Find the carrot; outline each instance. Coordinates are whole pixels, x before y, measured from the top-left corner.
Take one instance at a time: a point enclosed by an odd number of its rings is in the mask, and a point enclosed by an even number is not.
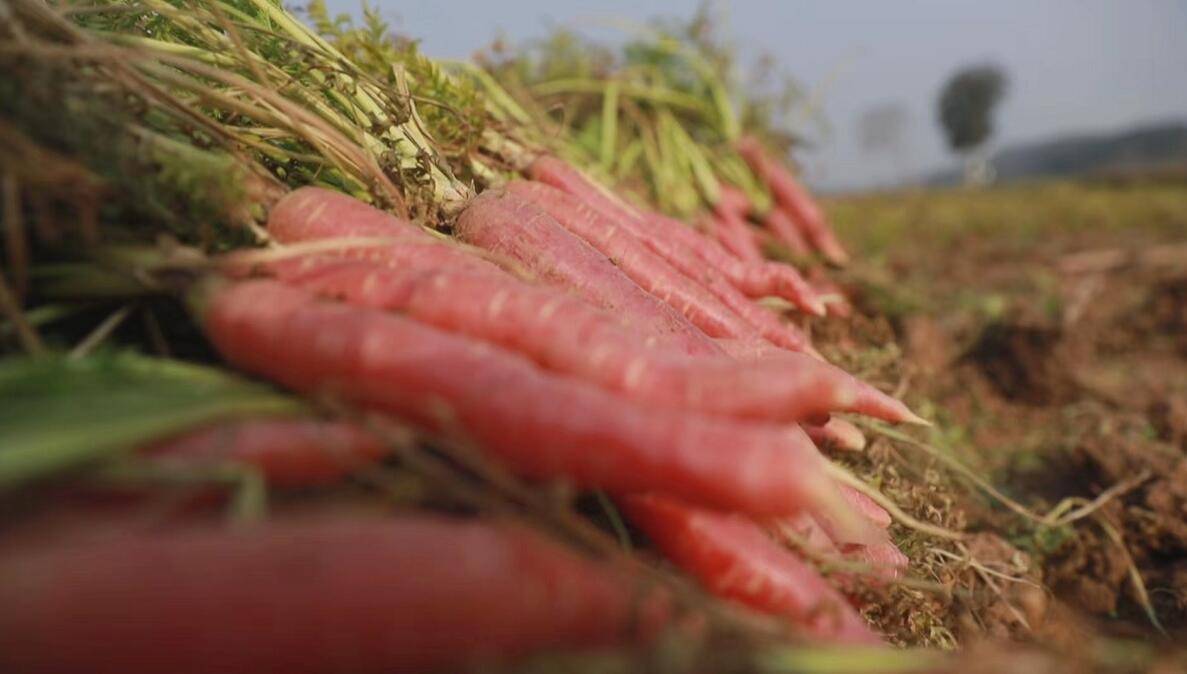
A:
[[[826,546],[817,545],[818,551],[869,566],[873,577],[888,580],[898,579],[910,561],[891,540],[869,541],[862,543],[837,542],[845,537],[845,533],[838,531],[827,515],[803,513],[798,519],[801,525],[807,524],[817,530],[809,534],[810,541],[818,541],[822,537],[829,542]],[[847,485],[838,485],[844,499],[869,522],[880,529],[887,529],[893,521],[890,514],[866,495]]]
[[[210,295],[198,299],[207,333],[217,349],[235,366],[308,394],[331,394],[360,405],[391,413],[432,430],[468,440],[525,477],[568,480],[578,487],[602,488],[615,493],[656,490],[715,507],[776,515],[808,507],[823,509],[850,525],[856,520],[824,473],[824,460],[801,430],[641,406],[574,379],[549,375],[518,355],[389,313],[316,300],[309,293],[265,280],[203,288]]]
[[[422,273],[447,269],[486,279],[495,284],[513,281],[528,284],[529,279],[512,273],[486,260],[474,256],[458,247],[446,244],[380,240],[362,247],[352,245],[343,238],[336,237],[308,253],[297,249],[283,250],[272,260],[267,254],[257,255],[254,250],[244,254],[232,253],[224,258],[220,271],[230,278],[242,279],[263,275],[285,278],[297,278],[320,273],[326,269],[337,266],[349,267],[357,266],[375,269],[391,269],[405,274]]]
[[[875,644],[881,642],[844,598],[809,566],[788,549],[775,542],[754,522],[741,516],[698,509],[669,498],[649,494],[626,497],[621,503],[629,519],[643,530],[656,546],[679,567],[696,577],[710,592],[763,612],[784,617],[797,626],[821,638],[843,643]]]
[[[851,410],[864,415],[897,423],[906,423],[930,426],[930,423],[910,410],[905,404],[864,381],[855,379],[858,388],[857,399]],[[771,346],[736,340],[716,340],[718,346],[731,357],[742,363],[768,365],[795,355]],[[838,425],[840,437],[848,440],[847,445],[860,444],[864,447],[864,436],[859,439],[860,431],[847,422],[839,421],[826,431],[818,429],[813,431],[817,435],[812,439],[824,442],[838,439]],[[822,360],[818,353],[808,352],[813,357]]]
[[[422,516],[383,519],[339,516],[276,522],[249,529],[189,528],[155,535],[139,531],[9,550],[0,560],[0,670],[11,672],[176,673],[287,674],[452,671],[472,663],[513,658],[541,649],[603,647],[645,640],[661,626],[666,611],[662,598],[653,593],[640,605],[628,579],[519,527]]]
[[[663,238],[650,234],[642,224],[625,221],[619,221],[636,239],[649,247],[660,257],[668,261],[674,269],[709,291],[722,305],[731,310],[758,333],[759,337],[774,345],[794,351],[813,352],[809,338],[794,325],[780,320],[774,313],[756,304],[711,265],[707,265],[689,250],[681,248],[678,243],[665,239],[666,243],[657,245],[653,243]],[[750,337],[749,341],[756,343],[760,341]],[[822,308],[812,304],[813,309]]]
[[[535,204],[554,217],[559,224],[610,258],[629,277],[649,292],[677,309],[710,337],[745,338],[759,338],[756,330],[704,288],[682,274],[636,239],[629,230],[618,222],[605,217],[577,198],[543,183],[513,181],[506,186],[509,193]]]
[[[754,363],[780,357],[786,351],[768,342],[760,342],[730,339],[715,339],[716,344],[730,357],[744,363]],[[804,352],[812,355],[818,359],[824,360],[811,346],[805,348]]]
[[[890,540],[868,545],[858,545],[848,546],[842,553],[846,559],[869,566],[874,578],[886,580],[895,580],[901,577],[904,571],[909,565],[909,558]]]
[[[268,232],[280,241],[290,242],[339,237],[392,237],[425,242],[436,242],[433,236],[408,222],[373,207],[351,196],[328,189],[306,186],[287,194],[274,205],[268,215]]]
[[[776,530],[790,530],[795,536],[794,544],[804,546],[811,552],[828,560],[834,559],[857,563],[869,567],[867,572],[861,574],[865,581],[892,580],[899,578],[910,561],[892,541],[887,540],[866,545],[836,544],[817,520],[810,513],[801,513],[793,517],[781,520],[776,526]],[[843,590],[858,586],[858,579],[847,573],[838,573],[831,576]]]
[[[752,213],[753,205],[745,192],[731,185],[721,184],[717,202],[713,204],[714,211],[720,214],[731,213],[744,219]]]
[[[882,508],[866,495],[846,485],[839,485],[838,488],[843,498],[853,511],[860,513],[864,520],[882,530],[887,529],[892,521],[889,513]],[[814,518],[833,541],[837,543],[844,551],[854,544],[864,545],[880,543],[887,539],[858,541],[852,540],[850,532],[842,530],[829,513],[814,513]]]
[[[834,542],[810,513],[802,512],[789,517],[783,518],[767,524],[776,534],[780,534],[790,542],[793,546],[802,545],[810,551],[822,556],[840,558],[841,554],[840,550]]]
[[[823,213],[808,193],[785,167],[767,154],[757,140],[751,137],[745,137],[737,142],[737,150],[767,185],[779,206],[783,208],[802,230],[807,239],[829,260],[840,266],[848,262],[848,255],[825,220]]]
[[[866,438],[858,428],[851,423],[841,418],[832,417],[824,425],[806,425],[804,429],[812,440],[820,447],[829,447],[844,451],[862,451],[866,445]]]
[[[456,221],[454,231],[460,239],[483,249],[509,257],[522,264],[546,282],[570,289],[594,304],[613,313],[643,332],[667,336],[685,353],[719,354],[720,350],[708,337],[676,310],[637,285],[602,254],[558,224],[553,217],[538,207],[508,194],[489,190],[473,200]]]
[[[302,187],[286,195],[275,204],[269,214],[267,226],[270,235],[278,242],[288,244],[329,239],[374,238],[384,242],[364,247],[343,247],[333,254],[348,257],[372,260],[403,268],[414,267],[422,269],[449,267],[503,275],[503,270],[495,264],[475,256],[457,246],[433,236],[408,222],[366,204],[350,196],[322,188]]]
[[[533,181],[546,184],[580,199],[589,206],[611,220],[639,220],[641,213],[611,191],[590,178],[572,165],[554,156],[542,155],[533,161],[526,173]]]
[[[301,188],[282,199],[270,214],[269,229],[275,239],[284,243],[365,237],[384,237],[384,242],[376,247],[344,247],[340,250],[331,249],[318,256],[304,256],[269,265],[274,274],[288,268],[290,274],[299,274],[304,265],[324,266],[323,257],[327,255],[371,261],[407,271],[447,269],[464,270],[488,275],[492,284],[505,283],[512,276],[522,276],[523,267],[505,270],[458,247],[438,240],[403,221],[347,196],[315,188]],[[673,310],[635,287],[608,264],[601,271],[607,272],[606,281],[619,281],[618,289],[637,308],[658,312],[659,326],[652,325],[652,335],[658,330],[663,336],[662,345],[695,354],[720,354],[719,350]],[[631,313],[619,314],[620,322],[631,324]],[[243,272],[231,266],[232,271]]]
[[[853,315],[853,307],[846,296],[844,291],[836,282],[829,278],[821,268],[815,268],[809,277],[809,281],[825,304],[829,315],[844,319]]]
[[[719,198],[714,207],[714,212],[710,219],[712,228],[720,243],[741,260],[752,263],[762,263],[764,257],[755,232],[747,223],[746,218],[752,209],[749,199],[742,191],[727,185],[722,185]]]
[[[698,270],[696,261],[690,261],[688,275],[707,289],[723,304],[732,310],[758,332],[765,341],[781,349],[816,354],[807,335],[792,323],[782,320],[772,311],[761,306],[746,296],[726,279],[714,270],[703,266]],[[752,338],[751,342],[762,343]]]
[[[738,259],[714,240],[695,231],[681,222],[659,214],[648,213],[645,223],[646,241],[679,241],[694,254],[683,256],[687,264],[696,265],[699,259],[721,274],[732,284],[749,297],[777,296],[789,300],[802,310],[815,315],[824,315],[825,309],[809,283],[792,267],[784,264],[771,262],[747,263]]]
[[[345,248],[332,254],[378,262],[390,266],[409,270],[460,269],[496,276],[495,283],[505,280],[508,275],[503,269],[466,251],[438,240],[408,223],[345,195],[316,188],[302,188],[281,199],[269,216],[269,231],[276,240],[287,243],[335,238],[385,237],[393,240],[379,247]],[[635,288],[615,270],[605,268],[611,281],[618,277],[620,290],[627,299],[634,299],[631,291],[640,296],[633,306],[661,311],[659,328],[667,333],[666,343],[693,353],[720,353],[717,349],[672,310]],[[275,269],[285,266],[300,268],[314,258],[307,257],[271,266]]]
[[[703,228],[712,234],[716,241],[733,256],[740,261],[753,264],[762,262],[764,258],[755,238],[744,221],[734,214],[715,214],[705,216]]]
[[[763,226],[782,244],[795,256],[806,256],[810,253],[809,245],[795,225],[790,216],[781,207],[773,207],[763,220]]]
[[[867,519],[883,529],[888,528],[892,522],[890,514],[865,494],[847,485],[839,485],[838,488],[844,498],[858,511],[864,515]]]
[[[397,311],[443,330],[463,334],[521,353],[547,369],[569,374],[645,403],[715,414],[780,421],[793,421],[825,415],[833,411],[856,411],[853,406],[865,389],[849,375],[838,368],[797,353],[773,363],[741,364],[722,358],[690,358],[650,347],[639,335],[622,327],[614,318],[578,299],[551,288],[454,271],[406,272],[359,261],[323,259],[318,267],[316,258],[304,260],[303,271],[281,270],[277,277],[289,284],[361,306]]]
[[[679,259],[687,260],[687,264],[702,267],[704,262],[735,284],[744,276],[747,265],[739,260],[712,237],[676,219],[654,212],[645,212],[640,222],[642,239],[651,244],[656,251],[674,264]]]
[[[382,458],[387,452],[380,439],[352,424],[304,419],[256,419],[219,424],[155,442],[143,451],[158,462],[171,465],[188,465],[230,462],[255,466],[273,484],[284,487],[312,486],[336,482],[347,475]]]
[[[740,290],[751,297],[778,296],[790,301],[809,313],[824,315],[824,308],[815,297],[812,289],[790,266],[769,263],[749,264],[740,261],[715,241],[681,222],[663,215],[633,208],[568,164],[554,157],[546,155],[536,159],[527,172],[533,180],[551,185],[579,199],[605,217],[633,230],[637,238],[684,274],[699,279],[705,268],[697,260],[708,262],[710,267],[723,275]]]

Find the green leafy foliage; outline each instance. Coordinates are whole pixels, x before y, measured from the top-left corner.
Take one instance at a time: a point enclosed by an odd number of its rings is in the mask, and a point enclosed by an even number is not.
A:
[[[725,22],[706,5],[689,21],[657,21],[647,26],[625,26],[628,38],[620,49],[606,48],[563,28],[555,31],[545,39],[514,50],[499,44],[482,59],[487,70],[532,114],[556,152],[612,181],[642,192],[662,210],[685,218],[716,203],[722,181],[743,189],[761,212],[768,207],[771,198],[732,147],[746,129],[781,155],[796,140],[790,129],[790,112],[803,102],[799,87],[766,58],[744,78],[738,76],[734,49],[717,28]]]
[[[167,360],[150,358],[129,352],[101,354],[80,360],[57,355],[38,358],[11,358],[0,362],[0,491],[9,490],[66,471],[82,467],[136,447],[143,442],[207,422],[230,417],[294,413],[302,410],[298,401],[216,369]]]
[[[419,168],[415,160],[403,163],[387,144],[402,139],[394,129],[410,119],[409,101],[397,95],[376,94],[359,80],[351,64],[320,45],[277,5],[267,0],[182,2],[161,0],[138,2],[107,0],[96,4],[110,11],[92,11],[76,16],[77,23],[91,32],[128,47],[150,50],[172,59],[185,59],[218,69],[214,72],[182,62],[170,63],[183,73],[153,72],[172,95],[201,110],[241,145],[250,148],[270,172],[293,186],[317,182],[383,202],[397,197],[379,194],[383,177],[400,184]],[[298,109],[284,109],[269,99],[279,94]]]
[[[256,178],[242,158],[186,123],[180,116],[134,92],[102,71],[80,71],[67,61],[40,59],[7,53],[0,57],[0,118],[11,132],[23,136],[25,152],[13,152],[12,173],[46,195],[63,200],[89,200],[85,207],[96,211],[78,219],[120,223],[122,232],[110,233],[120,239],[138,232],[152,238],[164,228],[185,240],[211,239],[232,240],[243,238],[239,226],[250,219],[249,187]],[[78,173],[64,168],[55,171],[29,154],[37,149],[73,159],[91,173],[86,185],[80,185]],[[119,199],[98,199],[99,195],[120,195]]]
[[[401,64],[391,63],[381,79],[371,75],[293,17],[276,0],[102,0],[60,3],[51,8],[33,0],[13,0],[15,31],[0,31],[7,68],[5,87],[24,102],[78,93],[46,120],[9,110],[14,129],[49,140],[68,157],[79,157],[100,176],[125,182],[136,208],[147,212],[154,227],[163,219],[176,230],[180,221],[199,226],[242,225],[262,216],[264,208],[287,186],[320,184],[402,213],[434,217],[464,202],[469,188],[454,178],[418,113]],[[405,57],[431,86],[444,87],[427,60]],[[231,236],[212,236],[223,244],[238,244]],[[41,96],[23,96],[40,88],[50,90]],[[67,84],[78,91],[61,91]]]
[[[395,90],[408,89],[411,98],[417,105],[416,116],[437,144],[437,149],[449,160],[454,171],[460,174],[468,170],[468,159],[476,150],[489,118],[481,92],[469,79],[451,77],[437,64],[422,54],[416,41],[396,35],[377,9],[363,2],[361,23],[356,24],[350,15],[341,14],[331,18],[323,0],[316,0],[308,5],[307,12],[315,30],[348,59],[374,79]]]

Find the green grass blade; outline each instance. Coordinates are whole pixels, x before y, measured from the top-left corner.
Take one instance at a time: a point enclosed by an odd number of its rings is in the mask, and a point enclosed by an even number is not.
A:
[[[9,490],[58,473],[82,467],[152,439],[217,419],[257,415],[294,414],[302,409],[300,402],[269,389],[208,368],[127,353],[69,360],[61,356],[9,359],[0,363],[0,491]]]

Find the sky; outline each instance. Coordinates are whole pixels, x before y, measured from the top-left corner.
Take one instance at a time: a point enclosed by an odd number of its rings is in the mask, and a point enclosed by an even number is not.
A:
[[[1006,68],[1011,87],[997,114],[993,148],[1070,133],[1115,131],[1145,122],[1187,118],[1187,0],[735,0],[722,3],[729,21],[726,34],[738,45],[743,63],[768,52],[818,100],[829,128],[807,122],[802,128],[814,145],[797,155],[812,185],[830,191],[866,189],[949,166],[953,163],[936,122],[935,99],[946,78],[962,65],[992,61]],[[601,26],[608,19],[643,21],[656,16],[692,16],[699,0],[504,0],[481,2],[434,0],[371,0],[401,33],[421,40],[424,52],[433,57],[464,58],[499,36],[516,43],[542,37],[552,26],[567,26],[601,39],[614,39],[614,34]],[[900,159],[864,154],[856,138],[861,114],[875,105],[899,105],[908,115]],[[328,0],[333,10],[352,13],[360,6],[359,0]]]

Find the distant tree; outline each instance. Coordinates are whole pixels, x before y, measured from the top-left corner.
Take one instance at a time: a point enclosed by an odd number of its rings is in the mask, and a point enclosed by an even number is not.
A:
[[[988,64],[962,68],[950,77],[940,93],[938,104],[939,119],[950,147],[965,157],[965,178],[967,183],[984,183],[992,180],[993,172],[984,151],[985,141],[994,133],[992,112],[1004,95],[1007,87],[1007,76],[999,66]]]
[[[859,118],[857,130],[859,145],[863,153],[872,157],[881,157],[888,160],[891,173],[888,177],[890,181],[902,177],[905,151],[904,141],[909,118],[904,107],[896,103],[883,103],[867,109]]]

